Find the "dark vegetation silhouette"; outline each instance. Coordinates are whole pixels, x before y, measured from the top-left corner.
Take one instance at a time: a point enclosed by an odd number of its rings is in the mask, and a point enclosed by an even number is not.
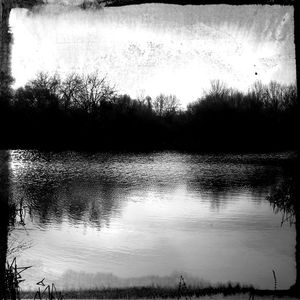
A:
[[[240,294],[246,294],[250,292],[254,292],[256,290],[251,286],[228,283],[226,284],[221,284],[214,286],[202,287],[188,286],[184,289],[179,290],[177,286],[171,287],[152,286],[138,287],[112,288],[92,289],[63,290],[64,299],[144,299],[187,299],[191,299],[191,297],[199,297],[209,295],[223,294],[225,296]],[[33,299],[33,292],[29,291],[24,291],[21,295],[23,299]],[[258,294],[267,295],[272,294],[268,291],[257,291]],[[279,295],[285,295],[287,294],[281,291],[280,290]]]
[[[95,73],[88,75],[71,74],[62,80],[59,76],[40,73],[36,78],[17,90],[7,90],[1,97],[1,128],[6,128],[1,140],[2,148],[79,149],[132,151],[155,150],[220,151],[265,151],[296,149],[296,126],[297,94],[296,85],[284,85],[271,81],[267,86],[257,81],[246,94],[227,87],[220,81],[213,81],[210,89],[205,95],[189,105],[186,110],[180,110],[180,101],[173,95],[160,95],[153,100],[150,96],[133,99],[127,95],[120,95],[106,80]]]
[[[274,299],[275,296],[282,299],[289,296],[293,297],[293,294],[287,290],[264,290],[256,289],[250,285],[241,285],[238,283],[229,283],[224,284],[210,285],[206,287],[200,287],[188,285],[184,288],[175,286],[171,287],[157,286],[142,286],[124,287],[118,288],[114,287],[110,287],[98,289],[81,289],[65,290],[63,291],[64,299],[185,299],[185,300],[207,296],[214,297],[212,296],[220,294],[230,299],[230,296],[237,295],[243,295],[246,300],[250,294],[249,299],[256,299],[256,296],[261,297],[272,297]],[[20,293],[22,299],[34,299],[34,291],[24,291]]]

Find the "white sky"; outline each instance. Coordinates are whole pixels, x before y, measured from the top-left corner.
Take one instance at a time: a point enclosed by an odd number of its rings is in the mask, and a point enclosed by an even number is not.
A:
[[[207,89],[212,79],[221,79],[229,86],[245,90],[256,80],[267,82],[274,80],[284,83],[292,83],[296,80],[294,39],[293,32],[293,7],[275,6],[229,6],[225,5],[187,6],[156,4],[107,8],[96,11],[85,11],[72,7],[49,5],[38,12],[31,13],[26,10],[16,9],[12,12],[10,22],[14,38],[12,53],[12,72],[16,80],[15,87],[23,85],[40,71],[57,72],[63,75],[74,71],[84,73],[98,71],[100,75],[107,76],[111,84],[115,86],[120,93],[126,93],[132,96],[147,95],[154,97],[160,93],[176,94],[184,105],[202,95],[203,89]]]

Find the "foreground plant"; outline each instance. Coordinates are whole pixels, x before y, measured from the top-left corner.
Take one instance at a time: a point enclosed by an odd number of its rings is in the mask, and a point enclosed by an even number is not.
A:
[[[26,280],[22,278],[22,277],[21,273],[30,268],[31,268],[31,266],[25,267],[20,267],[17,265],[17,261],[15,257],[11,263],[7,262],[6,267],[5,279],[6,293],[6,298],[13,299],[11,300],[20,299],[20,283]]]
[[[58,292],[53,282],[50,287],[49,283],[47,286],[44,282],[45,278],[44,278],[36,284],[39,286],[37,291],[34,296],[34,300],[39,299],[39,300],[46,299],[52,300],[56,299],[59,300],[63,300],[64,298],[63,294],[60,292]],[[42,291],[40,286],[45,287]]]

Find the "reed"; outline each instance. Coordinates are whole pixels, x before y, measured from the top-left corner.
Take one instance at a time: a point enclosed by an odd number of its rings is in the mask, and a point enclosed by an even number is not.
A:
[[[30,268],[32,267],[30,266],[24,267],[20,267],[17,265],[17,261],[15,257],[10,264],[8,261],[6,264],[5,280],[6,292],[6,298],[14,300],[18,299],[22,299],[20,297],[20,283],[21,283],[26,280],[24,278],[23,280],[21,273]]]

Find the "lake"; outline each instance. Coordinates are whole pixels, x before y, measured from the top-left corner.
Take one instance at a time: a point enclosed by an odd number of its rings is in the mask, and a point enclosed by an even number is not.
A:
[[[172,152],[160,152],[136,154],[105,153],[53,152],[25,151],[12,150],[10,154],[10,201],[22,206],[22,216],[18,216],[18,220],[9,237],[9,248],[22,248],[10,254],[10,258],[17,256],[19,265],[28,266],[32,264],[32,268],[22,273],[24,278],[23,288],[36,288],[36,282],[46,277],[45,283],[55,282],[58,287],[71,288],[75,287],[88,288],[158,284],[163,285],[175,285],[182,273],[188,284],[204,285],[211,283],[239,282],[243,284],[252,284],[257,287],[274,289],[273,270],[277,273],[278,289],[288,288],[295,282],[295,228],[286,222],[281,226],[282,213],[275,214],[266,197],[289,173],[288,161],[289,153],[261,154],[210,155],[191,154]]]

